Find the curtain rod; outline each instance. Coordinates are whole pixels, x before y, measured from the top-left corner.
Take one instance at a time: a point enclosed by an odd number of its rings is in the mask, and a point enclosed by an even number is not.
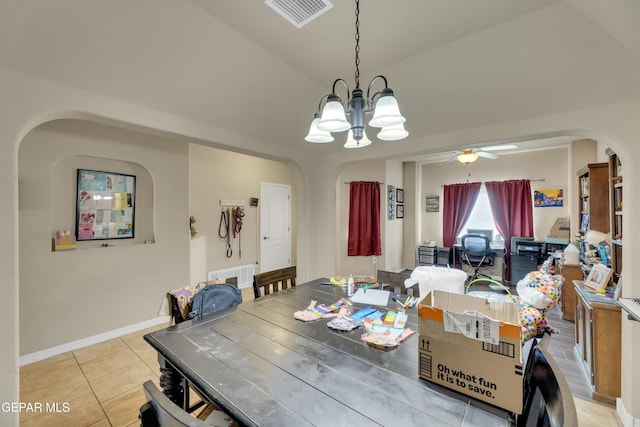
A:
[[[344,182],[344,184],[351,184],[351,182]],[[379,184],[384,185],[384,182],[378,182]],[[363,182],[361,181],[355,181],[358,182]],[[377,181],[372,181],[375,182]],[[369,182],[371,182],[370,180]]]
[[[544,178],[540,178],[542,179],[530,179],[527,181],[534,182],[544,182],[547,180]],[[446,185],[456,185],[454,184],[442,184],[441,187],[444,187]],[[480,183],[484,184],[485,182],[483,181]],[[468,183],[470,182],[465,182]]]

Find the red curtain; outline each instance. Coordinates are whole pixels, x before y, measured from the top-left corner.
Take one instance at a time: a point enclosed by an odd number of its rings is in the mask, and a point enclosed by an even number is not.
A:
[[[498,230],[504,238],[506,270],[505,273],[505,279],[510,281],[510,267],[511,237],[532,237],[534,232],[533,229],[533,206],[531,189],[529,180],[512,180],[500,182],[486,182],[485,184],[495,224]]]
[[[444,185],[443,212],[443,246],[453,248],[457,237],[467,221],[476,202],[481,187],[481,183],[477,182],[475,183],[468,183],[448,185]]]
[[[355,181],[350,183],[349,231],[348,238],[348,256],[366,256],[373,255],[378,256],[382,254],[381,245],[380,220],[380,183],[376,182],[367,182]]]

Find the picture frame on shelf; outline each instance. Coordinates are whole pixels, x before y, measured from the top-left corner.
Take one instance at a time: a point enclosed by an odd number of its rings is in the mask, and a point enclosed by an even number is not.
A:
[[[583,213],[581,219],[581,224],[580,229],[584,231],[589,230],[590,226],[589,215],[588,213]]]
[[[597,291],[605,288],[609,282],[612,274],[612,269],[601,263],[598,263],[593,265],[589,274],[585,280],[584,284],[588,287],[593,289]]]

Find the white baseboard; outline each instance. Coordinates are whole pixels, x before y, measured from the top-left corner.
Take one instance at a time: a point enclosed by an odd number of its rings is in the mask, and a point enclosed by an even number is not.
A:
[[[20,357],[19,366],[23,366],[80,348],[92,345],[141,330],[169,322],[170,316],[161,316],[149,320],[107,332],[78,340],[29,354]]]
[[[635,418],[630,414],[626,410],[623,400],[620,398],[616,398],[616,409],[619,416],[622,422],[624,427],[636,427],[640,426],[640,420]]]

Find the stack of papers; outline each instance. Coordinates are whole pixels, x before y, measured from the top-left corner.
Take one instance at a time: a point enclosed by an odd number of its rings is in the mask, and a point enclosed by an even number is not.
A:
[[[387,306],[389,298],[390,291],[379,290],[373,289],[369,289],[360,288],[356,292],[351,298],[352,303],[358,303],[370,305]]]

